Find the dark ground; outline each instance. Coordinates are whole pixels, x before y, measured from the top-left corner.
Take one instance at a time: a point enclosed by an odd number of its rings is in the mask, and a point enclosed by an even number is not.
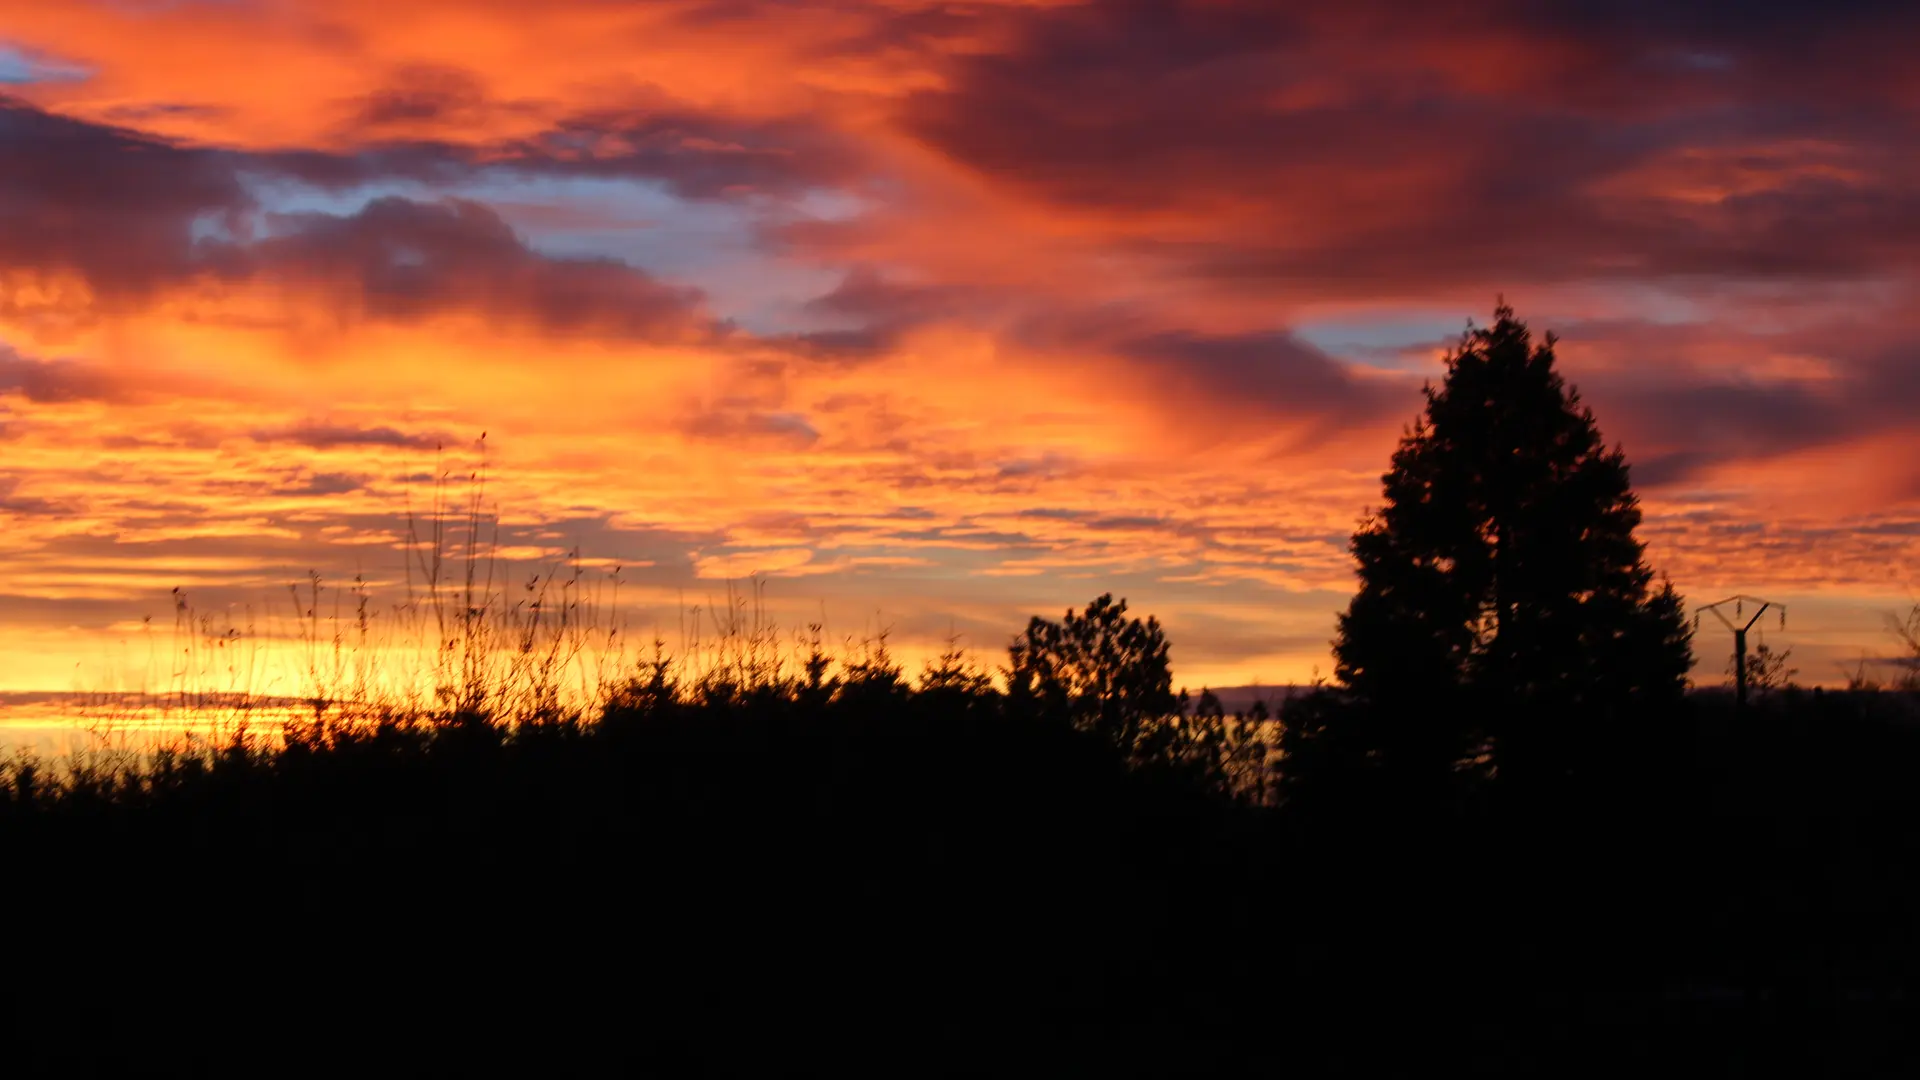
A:
[[[389,737],[225,767],[110,798],[11,799],[1,808],[9,1075],[281,1074],[339,1070],[378,1074],[882,1074],[1255,1075],[1911,1074],[1920,952],[1920,731],[1873,700],[1827,695],[1739,718],[1709,706],[1647,724],[1581,787],[1522,804],[1489,783],[1418,804],[1376,792],[1274,810],[1233,805],[1167,776],[1127,771],[1105,747],[1073,732],[939,703],[806,710],[794,704],[617,717],[597,730],[549,729],[508,739],[487,728]]]

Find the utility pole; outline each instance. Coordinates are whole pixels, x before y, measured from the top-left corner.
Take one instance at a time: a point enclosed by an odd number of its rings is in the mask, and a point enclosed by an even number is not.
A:
[[[1745,708],[1747,696],[1746,649],[1746,634],[1768,608],[1777,608],[1780,613],[1780,627],[1785,629],[1786,611],[1785,605],[1750,596],[1736,595],[1698,608],[1694,620],[1695,630],[1700,626],[1700,612],[1710,611],[1732,632],[1734,639],[1734,659],[1736,690],[1736,710]],[[1735,619],[1743,616],[1745,603],[1757,604],[1755,614],[1739,626],[1721,610],[1728,604],[1735,606]]]

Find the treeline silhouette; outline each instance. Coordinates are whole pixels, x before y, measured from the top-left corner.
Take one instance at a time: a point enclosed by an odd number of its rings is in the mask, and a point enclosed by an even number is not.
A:
[[[1105,678],[1105,655],[1072,656],[1071,647],[1023,654],[1024,665],[1056,664],[1027,694],[1000,692],[956,651],[909,681],[882,651],[840,664],[822,657],[789,676],[677,683],[665,656],[616,689],[598,714],[320,717],[289,724],[277,745],[251,739],[51,774],[17,761],[0,774],[0,834],[7,838],[12,926],[33,928],[20,946],[19,1046],[47,1072],[302,1066],[322,1061],[396,1071],[485,1070],[510,1059],[541,1071],[654,1066],[755,1072],[862,1060],[986,1068],[1027,1038],[1052,1047],[1056,1062],[1128,1064],[1142,1048],[1106,1043],[1119,1007],[1138,1036],[1207,1006],[1193,966],[1247,954],[1231,937],[1188,955],[1187,934],[1214,935],[1222,874],[1234,875],[1260,782],[1235,772],[1256,731],[1217,712],[1165,713],[1173,699],[1089,711],[1085,687],[1057,681]],[[1102,722],[1126,723],[1137,737],[1124,749]],[[1255,931],[1252,903],[1225,917]]]
[[[1336,681],[1245,714],[1175,691],[1166,633],[1110,596],[1023,628],[993,671],[957,647],[911,675],[877,642],[838,656],[814,643],[790,663],[747,643],[697,671],[657,650],[582,711],[522,675],[508,697],[471,683],[421,709],[316,703],[279,734],[48,766],[21,757],[0,768],[0,838],[7,863],[9,1072],[67,1075],[145,1073],[935,1074],[1210,1075],[1616,1074],[1621,1071],[1886,1075],[1905,1071],[1920,958],[1920,709],[1911,693],[1777,689],[1737,712],[1729,699],[1684,693],[1690,644],[1679,598],[1645,565],[1625,463],[1553,371],[1553,355],[1502,307],[1493,326],[1468,332],[1384,479],[1384,505],[1355,534],[1361,586],[1338,627]]]
[[[42,1074],[354,1067],[386,1072],[664,1070],[742,1073],[832,1068],[967,1074],[1018,1065],[1138,1075],[1273,1067],[1370,1073],[1456,1067],[1521,1073],[1686,1063],[1718,1072],[1800,1063],[1809,1071],[1873,1071],[1901,1059],[1917,952],[1920,726],[1898,695],[1784,692],[1736,717],[1727,702],[1687,701],[1621,731],[1597,782],[1572,799],[1510,798],[1496,775],[1464,772],[1452,788],[1399,791],[1376,782],[1290,799],[1285,759],[1258,758],[1264,727],[1249,718],[1101,709],[1084,693],[1006,694],[964,675],[906,681],[884,664],[784,685],[688,688],[643,673],[596,717],[443,717],[291,726],[281,748],[241,743],[68,777],[8,768],[0,814],[7,855],[15,1052]]]

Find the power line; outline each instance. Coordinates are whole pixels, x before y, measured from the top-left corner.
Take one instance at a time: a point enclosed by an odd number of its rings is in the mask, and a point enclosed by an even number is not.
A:
[[[1768,609],[1777,608],[1780,614],[1780,626],[1784,631],[1787,606],[1756,597],[1737,594],[1725,599],[1697,607],[1693,624],[1697,632],[1700,625],[1700,613],[1710,611],[1732,632],[1734,639],[1734,657],[1736,692],[1736,708],[1744,708],[1747,699],[1746,634]],[[1755,613],[1740,626],[1734,620],[1744,616],[1744,606],[1749,603],[1757,605]],[[1722,609],[1731,603],[1735,609],[1735,619],[1729,619]]]

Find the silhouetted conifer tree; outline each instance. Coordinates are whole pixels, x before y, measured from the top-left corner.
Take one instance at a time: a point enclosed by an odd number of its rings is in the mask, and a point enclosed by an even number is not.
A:
[[[957,635],[948,638],[946,647],[939,656],[926,661],[918,681],[917,692],[923,696],[944,697],[967,702],[982,702],[991,700],[995,694],[990,675],[980,667],[960,644]]]
[[[1425,414],[1405,434],[1383,479],[1384,503],[1352,537],[1361,587],[1339,620],[1336,676],[1363,708],[1341,711],[1338,722],[1361,726],[1337,741],[1360,748],[1369,760],[1435,775],[1484,748],[1502,774],[1561,775],[1578,756],[1576,744],[1592,723],[1679,698],[1691,663],[1689,630],[1670,582],[1656,588],[1634,531],[1642,519],[1622,450],[1605,446],[1592,414],[1554,369],[1553,334],[1539,344],[1503,302],[1491,327],[1470,328],[1449,356],[1443,384],[1427,386]]]

